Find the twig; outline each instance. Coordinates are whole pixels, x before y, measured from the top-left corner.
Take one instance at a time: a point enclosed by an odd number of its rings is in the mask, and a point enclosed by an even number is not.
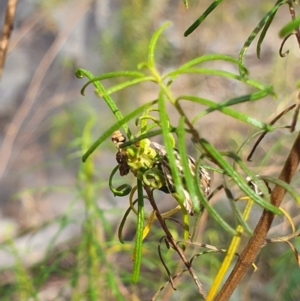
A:
[[[13,145],[16,139],[22,125],[24,121],[28,115],[35,101],[39,91],[40,86],[45,75],[47,70],[50,66],[63,44],[64,44],[74,28],[76,23],[78,23],[85,14],[89,8],[90,2],[85,2],[76,6],[76,10],[72,13],[67,21],[68,26],[57,38],[56,40],[45,54],[34,75],[30,84],[26,95],[23,102],[14,116],[12,121],[8,127],[6,134],[3,140],[2,146],[0,152],[1,161],[0,162],[0,180],[4,174],[10,158]]]
[[[160,259],[160,260],[164,267],[168,275],[169,279],[169,281],[173,289],[173,290],[177,290],[173,281],[173,279],[169,269],[166,264],[163,258],[161,251],[161,244],[162,240],[165,240],[165,242],[168,246],[169,243],[166,237],[167,236],[163,236],[160,240],[158,246],[158,252]]]
[[[257,147],[262,140],[266,135],[269,132],[263,132],[259,137],[255,143],[247,158],[247,161],[251,162],[252,155],[253,155]],[[295,104],[294,104],[289,107],[276,116],[269,124],[269,125],[273,125],[283,116],[291,110],[297,105]],[[288,128],[290,127],[288,126],[287,126]]]
[[[254,261],[265,241],[266,236],[270,228],[274,218],[274,214],[272,212],[264,210],[254,232],[254,236],[250,240],[248,244],[242,253],[234,268],[228,278],[226,282],[214,301],[224,301],[228,300],[243,277]],[[300,133],[299,133],[286,160],[286,161],[279,177],[279,179],[289,184],[294,175],[300,162]],[[286,192],[282,187],[276,185],[271,194],[271,201],[272,205],[279,207]]]
[[[300,106],[300,91],[297,96],[296,108],[295,109],[291,124],[290,131],[291,132],[293,132],[295,129],[297,122],[299,114]]]
[[[8,0],[6,11],[5,22],[3,26],[2,37],[1,36],[0,47],[0,77],[1,79],[6,58],[7,51],[11,34],[13,29],[13,23],[17,4],[18,0]]]
[[[290,33],[292,34],[287,35],[283,40],[279,49],[279,54],[281,58],[282,58],[286,57],[289,53],[289,50],[287,50],[284,52],[283,53],[283,48],[286,43],[287,40],[293,35],[295,35],[295,33]]]
[[[188,270],[194,281],[198,289],[199,294],[205,299],[206,298],[206,294],[201,283],[200,282],[193,268],[192,268],[190,263],[186,258],[181,249],[176,243],[173,238],[173,237],[165,223],[165,222],[160,213],[158,209],[155,201],[153,197],[153,194],[150,188],[146,186],[144,186],[144,188],[148,196],[151,205],[156,212],[156,216],[160,224],[166,235],[166,238],[172,247],[178,254],[182,260]]]
[[[162,290],[164,290],[166,286],[171,282],[169,281],[167,281],[164,285],[163,284],[151,299],[150,301],[154,301],[157,300],[158,297]],[[172,277],[172,281],[179,277],[180,276],[185,272],[189,270],[187,269],[183,269],[183,270],[179,272],[173,276]]]
[[[289,9],[292,20],[295,20],[296,16],[295,11],[293,4],[293,1],[291,0],[288,2],[289,8]],[[299,47],[300,47],[300,33],[299,26],[296,30],[295,34],[296,36]]]

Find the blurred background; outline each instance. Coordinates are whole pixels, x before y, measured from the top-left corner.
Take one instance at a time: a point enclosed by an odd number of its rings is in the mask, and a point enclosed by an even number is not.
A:
[[[136,70],[138,63],[146,60],[149,41],[153,33],[166,21],[173,22],[159,41],[157,58],[161,72],[166,72],[198,56],[214,53],[226,54],[237,58],[240,50],[253,29],[273,5],[275,1],[224,1],[193,34],[185,38],[182,34],[203,12],[212,1],[190,0],[188,10],[181,0],[144,1],[140,0],[119,1],[111,0],[78,1],[52,0],[26,1],[18,2],[13,31],[0,86],[0,300],[149,300],[167,279],[157,255],[157,242],[161,235],[153,233],[146,242],[141,282],[133,286],[130,279],[132,265],[130,261],[135,225],[133,215],[124,230],[124,238],[130,242],[122,246],[117,239],[116,229],[128,205],[127,198],[114,198],[107,185],[108,178],[115,165],[115,148],[109,140],[93,156],[93,178],[85,183],[81,176],[85,168],[81,162],[81,144],[86,123],[93,121],[86,141],[91,143],[116,121],[101,99],[94,95],[92,87],[88,87],[84,96],[79,93],[86,81],[75,77],[76,68],[84,68],[96,75],[119,70]],[[279,10],[262,46],[261,58],[257,59],[254,44],[250,47],[246,56],[246,64],[252,77],[274,87],[278,99],[269,97],[256,103],[239,106],[240,110],[248,113],[262,121],[268,122],[282,110],[295,102],[297,93],[296,87],[299,77],[299,50],[296,42],[290,38],[285,47],[291,51],[286,58],[280,58],[278,53],[281,42],[277,33],[290,19],[289,10],[285,7]],[[259,271],[248,275],[231,300],[300,300],[299,277],[300,273],[292,253],[287,247],[278,244],[261,253],[258,263]],[[219,149],[236,151],[241,143],[254,132],[253,128],[213,112],[198,123],[199,132]],[[173,86],[174,95],[185,94],[196,95],[219,102],[250,92],[245,86],[219,78],[185,76]],[[267,136],[250,166],[257,172],[276,176],[295,136],[283,130]],[[125,115],[142,103],[157,98],[157,89],[148,83],[121,91],[113,96]],[[201,223],[201,241],[223,248],[228,247],[228,237],[205,216]],[[197,293],[187,275],[178,282],[178,292],[168,288],[163,292],[160,300],[191,300]],[[208,288],[223,257],[207,255],[200,262],[199,276]],[[93,225],[89,224],[88,202],[83,192],[87,185],[93,185]],[[89,231],[97,238],[95,259],[83,245]],[[288,224],[281,218],[275,224],[273,234],[278,236],[288,233]],[[285,209],[293,212],[294,223],[299,225],[299,209],[292,200],[287,200]],[[225,204],[221,194],[212,201],[230,217],[230,206]],[[172,208],[175,202],[162,194],[162,209]],[[7,1],[0,0],[0,24],[3,26]],[[233,67],[221,63],[210,66],[233,72]],[[115,277],[116,288],[105,278],[110,270]],[[200,107],[190,106],[185,108],[192,117]],[[279,122],[284,125],[289,124],[292,112]],[[261,213],[258,209],[252,221],[254,226]],[[170,110],[171,119],[176,121],[176,114]],[[107,87],[119,81],[105,81]],[[172,254],[166,254],[172,265]],[[195,150],[190,146],[189,151],[195,155]],[[173,266],[178,268],[177,257]],[[88,255],[96,260],[89,262]]]

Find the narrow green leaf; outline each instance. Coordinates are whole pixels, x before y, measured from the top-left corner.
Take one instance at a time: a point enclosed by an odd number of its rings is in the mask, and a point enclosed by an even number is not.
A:
[[[236,204],[236,201],[233,196],[231,192],[227,186],[225,180],[224,182],[224,189],[225,193],[233,211],[235,216],[239,223],[243,228],[246,233],[250,236],[254,235],[253,234],[253,232],[247,223],[244,219],[242,214],[238,208]]]
[[[276,96],[271,85],[264,90],[241,96],[230,99],[219,104],[223,104],[225,106],[230,106],[240,104],[240,103],[256,101],[267,96],[271,94],[271,95]]]
[[[265,183],[262,182],[256,174],[251,171],[241,159],[240,157],[235,154],[231,153],[223,153],[223,155],[228,156],[233,159],[235,163],[239,165],[239,166],[246,175],[248,177],[250,177],[252,182],[256,185],[258,189],[264,196],[268,196],[269,194],[269,193],[265,184]]]
[[[115,174],[119,169],[119,165],[117,165],[113,170],[110,175],[109,180],[109,187],[115,197],[116,196],[122,197],[127,195],[131,192],[132,188],[131,186],[127,184],[123,184],[120,186],[116,188],[113,187],[112,181],[113,177]]]
[[[181,117],[179,121],[179,124],[177,129],[178,143],[178,149],[180,156],[183,169],[184,177],[184,181],[191,198],[193,209],[196,214],[199,213],[200,209],[199,200],[197,195],[194,181],[194,177],[192,176],[188,161],[188,155],[186,151],[185,139],[184,118],[185,117]],[[198,176],[198,174],[196,171],[196,175]]]
[[[171,26],[171,22],[167,22],[157,30],[152,37],[150,41],[148,52],[148,66],[150,69],[154,69],[155,66],[154,57],[155,48],[159,37],[165,29]]]
[[[256,101],[269,95],[269,91],[259,91],[254,93],[242,96],[235,98],[219,103],[217,107],[210,107],[201,112],[195,116],[192,122],[193,123],[194,123],[201,118],[214,111],[219,109],[219,105],[221,107],[226,107],[239,104],[242,103],[252,101]],[[185,96],[181,96],[178,100],[182,99],[186,99],[186,96]],[[203,100],[199,97],[199,101]],[[191,97],[189,96],[187,96],[187,97]]]
[[[145,76],[143,73],[134,71],[118,71],[116,72],[106,73],[99,76],[94,77],[94,78],[86,83],[81,90],[81,94],[84,95],[85,90],[87,86],[88,86],[92,83],[106,79],[114,78],[119,77],[134,77],[141,78]]]
[[[259,23],[249,36],[243,46],[240,52],[239,57],[239,61],[242,66],[244,66],[244,58],[247,51],[249,47],[259,32],[267,23],[270,18],[273,18],[277,11],[280,6],[287,3],[289,1],[287,0],[278,0],[275,5],[264,17]],[[244,75],[243,71],[244,70],[240,69],[240,74],[243,75]]]
[[[124,244],[123,235],[122,236],[124,226],[125,226],[126,221],[128,216],[131,211],[132,210],[130,206],[129,207],[126,211],[121,221],[120,225],[118,229],[118,236],[120,243]],[[133,202],[133,206],[135,205],[138,200],[136,200]]]
[[[179,67],[176,71],[181,70],[188,69],[196,65],[204,63],[211,61],[219,60],[223,61],[227,61],[237,65],[240,68],[244,68],[244,72],[246,73],[248,72],[243,65],[241,65],[239,61],[232,57],[220,54],[214,54],[210,55],[204,55],[188,62]],[[172,75],[172,73],[168,73],[162,77],[164,79]]]
[[[277,8],[273,13],[268,19],[265,24],[261,33],[258,41],[256,50],[257,56],[260,60],[261,49],[261,46],[264,39],[269,28],[272,23],[275,16],[277,12]]]
[[[249,79],[243,76],[238,75],[233,73],[221,70],[216,70],[201,68],[191,68],[189,69],[178,70],[171,72],[170,72],[169,76],[172,77],[176,77],[181,74],[197,74],[208,75],[217,76],[229,79],[233,79],[241,82],[255,88],[260,89],[258,90],[268,91],[269,94],[274,94],[273,90],[269,87],[267,87],[263,85],[259,82],[252,80]]]
[[[137,137],[120,145],[120,148],[124,148],[134,144],[137,142],[147,138],[149,139],[149,138],[161,135],[162,134],[162,130],[160,129],[158,130],[157,130],[145,133],[145,134],[140,135]],[[170,128],[170,133],[175,132],[176,130],[176,128]]]
[[[134,256],[134,265],[133,270],[132,281],[133,283],[137,283],[139,278],[140,270],[142,255],[142,242],[143,238],[144,218],[144,203],[143,188],[142,181],[137,179],[138,204],[137,225],[136,234],[136,238]]]
[[[281,180],[273,178],[274,177],[264,176],[259,176],[259,179],[261,179],[279,186],[285,189],[295,200],[299,205],[300,203],[300,195],[292,186]]]
[[[266,151],[264,155],[259,161],[259,165],[260,167],[265,166],[269,166],[272,161],[273,163],[273,159],[275,155],[281,152],[282,148],[284,142],[280,139],[275,139],[274,143],[272,143],[269,147],[267,153]],[[284,126],[273,126],[274,130],[283,129],[290,131]],[[288,135],[287,133],[286,137],[286,139]],[[260,144],[262,142],[261,140]],[[249,158],[249,155],[248,156]]]
[[[250,197],[254,202],[265,209],[270,211],[275,214],[280,215],[282,215],[281,211],[270,203],[259,196],[251,189],[245,181],[245,179],[238,174],[232,167],[215,148],[204,139],[201,139],[200,142],[201,145],[205,150],[218,165],[223,169],[224,169],[227,175],[232,178],[232,179],[246,195]]]
[[[158,103],[159,112],[161,124],[163,141],[165,146],[170,167],[172,176],[176,190],[176,191],[178,195],[180,205],[183,206],[183,202],[184,198],[182,181],[176,164],[175,157],[173,150],[173,147],[172,142],[169,136],[170,131],[169,124],[169,119],[167,115],[165,104],[165,103],[162,92],[160,92]]]
[[[105,89],[102,84],[98,81],[94,82],[93,83],[93,84],[98,92],[103,94],[103,98],[107,105],[119,121],[123,120],[123,116],[121,112],[118,108],[116,104],[108,94],[107,94]],[[93,74],[90,72],[86,70],[82,69],[78,69],[76,72],[76,76],[79,78],[83,78],[84,76],[91,80],[95,78]],[[128,126],[126,122],[122,123],[123,128],[128,139],[131,139],[132,135]]]
[[[300,24],[300,15],[293,20],[291,21],[282,28],[279,33],[279,37],[283,38],[292,33],[299,28]]]
[[[236,230],[231,227],[221,216],[212,206],[210,206],[208,201],[204,195],[199,183],[199,178],[195,176],[194,179],[196,185],[195,186],[197,190],[197,195],[199,196],[200,204],[204,206],[210,216],[215,219],[216,222],[225,230],[232,235],[237,235],[237,234]],[[200,167],[201,161],[202,160],[198,160],[196,164],[196,171],[198,171]]]
[[[185,32],[184,35],[186,37],[192,33],[206,18],[222,1],[223,0],[215,0],[206,10]]]
[[[272,126],[270,126],[255,119],[247,115],[223,106],[212,101],[205,99],[192,96],[182,96],[177,100],[183,99],[202,104],[210,107],[211,111],[216,110],[217,110],[240,121],[247,123],[253,126],[258,128],[263,129],[266,131],[270,131],[272,130]],[[192,123],[194,123],[201,117],[205,115],[205,114],[200,113],[193,119]]]
[[[114,131],[118,130],[120,127],[141,113],[148,108],[155,104],[158,101],[154,101],[150,102],[138,108],[116,123],[107,130],[103,135],[98,138],[86,152],[82,157],[82,161],[85,162],[87,159],[95,150],[100,145],[107,139],[110,138]]]
[[[264,130],[258,130],[258,131],[247,137],[246,139],[240,146],[236,153],[237,155],[238,156],[239,156],[241,152],[242,152],[244,148],[249,146],[251,140],[265,132]],[[276,129],[275,127],[274,129]]]
[[[148,77],[139,78],[116,85],[102,92],[97,92],[97,95],[101,96],[99,97],[103,97],[106,95],[110,95],[118,91],[122,90],[126,88],[143,82],[150,81],[154,81],[154,79],[152,76],[148,76]]]

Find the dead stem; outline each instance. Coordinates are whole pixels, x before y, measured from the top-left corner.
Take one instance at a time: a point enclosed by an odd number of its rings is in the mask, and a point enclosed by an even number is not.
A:
[[[265,242],[266,236],[274,219],[274,215],[272,212],[264,210],[254,232],[254,236],[250,240],[248,244],[242,253],[235,266],[223,287],[214,301],[225,301],[229,299],[232,294],[246,272],[248,271]],[[300,133],[299,133],[293,145],[280,174],[279,179],[289,184],[296,171],[300,161]],[[276,185],[271,194],[271,202],[274,206],[279,207],[286,192],[282,187]]]
[[[2,75],[4,66],[10,38],[13,28],[14,18],[17,4],[18,0],[9,0],[7,4],[7,6],[5,20],[3,28],[2,33],[0,44],[0,78]]]
[[[187,268],[195,283],[198,289],[199,294],[205,299],[206,298],[206,294],[201,283],[198,278],[196,274],[194,269],[192,268],[190,263],[186,258],[181,249],[176,243],[173,238],[173,237],[165,223],[165,221],[162,217],[158,209],[155,201],[153,197],[153,194],[150,188],[146,186],[144,186],[144,188],[148,196],[151,205],[156,212],[156,216],[160,224],[166,235],[166,238],[172,247],[178,254]]]

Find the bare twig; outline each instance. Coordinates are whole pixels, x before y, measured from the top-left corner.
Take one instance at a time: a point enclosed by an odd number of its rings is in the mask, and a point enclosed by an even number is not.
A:
[[[166,238],[170,245],[178,254],[182,260],[188,270],[194,281],[198,289],[199,294],[205,299],[206,298],[206,294],[201,283],[200,282],[193,268],[192,268],[190,263],[186,258],[181,249],[177,244],[173,238],[173,237],[165,223],[165,221],[162,217],[158,209],[155,201],[153,197],[153,193],[149,187],[145,185],[144,188],[146,192],[149,199],[151,205],[156,212],[156,216],[162,228],[166,235]]]
[[[2,32],[2,35],[0,43],[0,77],[1,79],[6,58],[7,51],[11,34],[13,29],[13,25],[16,8],[18,0],[8,0],[6,12],[5,21]]]
[[[288,2],[289,8],[289,9],[291,16],[292,20],[295,20],[296,16],[293,2],[295,2],[291,0],[291,1]],[[299,47],[300,47],[300,33],[299,26],[296,30],[295,34],[296,36]]]
[[[279,54],[281,58],[282,58],[286,57],[289,53],[289,50],[287,50],[284,52],[283,53],[283,48],[286,43],[287,40],[293,35],[295,35],[295,33],[290,33],[292,34],[287,35],[283,40],[279,49]]]
[[[300,91],[297,96],[297,99],[295,111],[293,116],[290,130],[292,132],[294,131],[296,126],[299,114],[300,106]]]
[[[175,290],[176,290],[175,284],[174,284],[172,276],[169,269],[166,264],[163,258],[161,251],[161,244],[162,240],[165,240],[165,243],[168,244],[168,242],[166,236],[163,236],[160,240],[158,246],[158,252],[161,262],[163,265],[168,275],[169,279],[169,281],[174,291]]]
[[[41,126],[43,120],[45,121],[52,111],[74,100],[78,95],[78,90],[73,90],[75,91],[70,91],[66,93],[64,92],[57,94],[35,107],[35,112],[24,128],[24,133],[18,140],[22,148],[23,147],[30,144],[35,140],[35,141],[46,131],[45,127]]]
[[[164,290],[166,286],[171,282],[169,281],[167,281],[164,285],[163,284],[151,299],[150,301],[154,301],[157,300],[158,297],[162,290]],[[180,276],[185,272],[189,270],[187,269],[183,269],[183,270],[177,273],[176,275],[172,276],[172,281],[179,277]]]
[[[259,137],[255,143],[246,160],[251,162],[252,155],[253,155],[257,147],[262,140],[266,135],[269,132],[263,132]],[[295,104],[292,105],[283,111],[272,120],[269,124],[270,125],[274,125],[280,118],[291,110],[297,105]],[[290,126],[287,126],[287,128],[290,128]]]
[[[280,57],[284,58],[285,57],[289,54],[289,50],[283,52],[283,48],[287,40],[293,35],[295,35],[298,43],[299,48],[300,46],[300,32],[299,27],[295,29],[295,32],[291,33],[285,37],[281,44],[279,51],[279,53]],[[292,20],[295,20],[296,16],[294,7],[294,3],[292,3],[296,1],[290,0],[289,2],[288,0],[289,9]]]
[[[45,54],[33,77],[23,102],[14,116],[12,121],[8,128],[8,129],[4,138],[0,152],[0,157],[2,158],[0,162],[0,180],[3,176],[5,171],[8,164],[10,158],[13,145],[16,139],[20,129],[24,121],[28,115],[35,101],[39,91],[40,86],[45,75],[47,70],[50,66],[57,54],[73,30],[76,23],[78,23],[85,14],[89,8],[90,2],[83,2],[75,7],[75,12],[74,10],[65,24],[69,24],[64,31],[63,30],[56,40]]]

